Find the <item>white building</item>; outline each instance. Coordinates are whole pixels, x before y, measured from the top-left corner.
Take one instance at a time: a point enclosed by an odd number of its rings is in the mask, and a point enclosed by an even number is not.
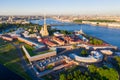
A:
[[[102,61],[103,57],[103,56],[100,52],[94,51],[93,51],[90,53],[92,54],[87,57],[82,57],[75,54],[70,54],[69,57],[73,59],[74,59],[79,62],[92,63],[98,62]]]
[[[24,33],[22,33],[23,36],[27,38],[30,37],[29,34],[29,32],[28,31],[24,31]]]
[[[30,35],[28,31],[24,31],[24,33],[22,33],[23,36],[27,38],[31,37],[36,38],[37,36],[37,34],[35,33],[31,34]]]
[[[101,53],[108,55],[112,55],[114,53],[110,50],[101,50],[100,49]]]
[[[85,34],[84,33],[82,29],[79,31],[74,31],[75,33],[75,35]]]
[[[55,32],[54,35],[55,36],[59,37],[60,36],[64,36],[64,34],[57,32]]]

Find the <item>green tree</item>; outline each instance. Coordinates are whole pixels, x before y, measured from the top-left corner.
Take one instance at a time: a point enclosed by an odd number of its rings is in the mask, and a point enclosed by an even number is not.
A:
[[[97,67],[93,65],[90,65],[88,68],[88,70],[92,73],[96,72]]]
[[[119,75],[117,71],[115,69],[111,68],[105,68],[103,67],[99,68],[93,65],[90,65],[88,68],[90,72],[91,75],[92,73],[92,77],[93,79],[104,80],[118,80],[119,79]]]
[[[77,77],[78,75],[76,71],[74,71],[74,77]]]
[[[66,80],[66,78],[65,74],[60,74],[60,79],[58,80]]]
[[[103,41],[95,38],[90,37],[89,42],[90,44],[97,45],[102,45],[103,43]]]
[[[67,78],[69,80],[71,79],[71,75],[72,74],[68,73]]]
[[[83,49],[80,54],[80,55],[85,57],[89,55],[88,54],[87,50]]]

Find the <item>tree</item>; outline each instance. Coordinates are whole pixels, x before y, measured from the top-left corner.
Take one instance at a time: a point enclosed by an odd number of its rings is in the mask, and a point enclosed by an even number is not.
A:
[[[111,68],[97,67],[93,65],[91,65],[88,67],[88,71],[86,71],[82,73],[81,74],[80,70],[75,70],[75,68],[73,72],[73,70],[70,72],[64,72],[67,74],[62,74],[60,75],[60,79],[58,80],[119,80],[119,75],[117,71],[115,69]]]
[[[69,80],[71,79],[71,75],[72,74],[68,73],[67,78]]]
[[[82,73],[81,72],[80,70],[77,70],[77,73],[78,75]]]
[[[89,43],[95,45],[102,45],[103,43],[103,41],[95,38],[90,37],[89,39]]]
[[[73,34],[72,33],[72,32],[65,30],[60,30],[61,33],[65,35]]]
[[[105,69],[101,68],[100,69],[99,67],[98,72],[102,78],[103,77],[104,77],[109,80],[118,80],[119,79],[119,75],[116,70],[115,70],[112,68]]]
[[[96,68],[97,70],[96,66],[92,65],[91,64],[88,68],[88,70],[92,73],[96,72]]]
[[[118,80],[119,79],[119,75],[117,71],[115,69],[111,68],[105,68],[103,67],[99,68],[93,65],[90,65],[88,68],[90,72],[91,75],[92,73],[92,77],[93,79],[97,79],[100,80],[98,79],[103,80]]]
[[[119,73],[120,75],[120,57],[119,56],[115,56],[112,63],[114,64],[114,66]]]
[[[76,71],[74,71],[74,77],[77,77],[78,75]]]
[[[83,49],[80,54],[80,55],[84,57],[88,56],[87,50]]]
[[[75,78],[73,78],[73,80],[78,80]]]
[[[58,80],[66,80],[66,78],[65,74],[60,74],[60,79]]]

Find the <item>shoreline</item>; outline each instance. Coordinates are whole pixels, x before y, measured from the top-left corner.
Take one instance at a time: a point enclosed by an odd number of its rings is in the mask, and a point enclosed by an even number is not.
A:
[[[120,27],[111,26],[105,25],[96,24],[92,24],[88,23],[90,24],[86,23],[82,23],[70,22],[72,23],[80,25],[84,24],[89,25],[93,25],[91,26],[98,27],[98,26],[101,27],[114,29],[120,29]]]
[[[108,26],[100,25],[96,25],[88,24],[94,26],[95,27],[99,26],[100,27],[108,28],[115,29],[120,29],[120,27],[116,27]]]
[[[119,22],[119,27],[115,26],[111,26],[107,25],[112,23],[100,22],[88,22],[90,23],[82,22],[83,23],[79,22],[69,21],[70,22],[68,23],[77,24],[86,24],[91,25],[95,27],[97,26],[102,27],[115,29],[120,29],[120,24]],[[57,19],[54,19],[62,22],[68,22],[68,21],[61,20]],[[100,24],[96,24],[99,23],[100,23]],[[104,23],[105,24],[103,24],[103,23]],[[118,23],[117,22],[117,24],[118,24]],[[102,24],[101,24],[101,23],[102,23]]]

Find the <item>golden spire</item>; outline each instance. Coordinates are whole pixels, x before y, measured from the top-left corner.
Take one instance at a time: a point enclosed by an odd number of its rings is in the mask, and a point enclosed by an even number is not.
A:
[[[42,33],[40,34],[43,36],[48,36],[49,35],[46,23],[46,18],[44,14],[44,25],[41,30]]]

